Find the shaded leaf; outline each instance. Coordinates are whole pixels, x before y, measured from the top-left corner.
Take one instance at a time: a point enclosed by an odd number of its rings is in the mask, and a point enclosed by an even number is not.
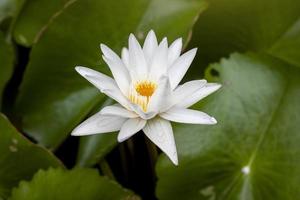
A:
[[[108,72],[108,68],[100,58],[100,54],[98,45],[101,41],[119,52],[126,41],[130,32],[135,32],[141,40],[148,30],[139,29],[139,27],[148,28],[151,24],[155,30],[157,29],[159,35],[165,35],[173,37],[179,37],[182,33],[187,33],[198,13],[205,4],[198,1],[190,1],[187,3],[183,0],[172,1],[171,9],[167,12],[158,9],[160,4],[171,1],[167,0],[157,0],[153,1],[139,0],[112,1],[108,2],[103,0],[90,0],[80,1],[78,0],[69,6],[49,25],[37,44],[33,47],[30,62],[27,67],[21,87],[17,103],[16,110],[22,118],[24,131],[40,143],[48,147],[55,148],[64,140],[72,129],[77,124],[87,115],[89,111],[103,99],[102,95],[86,81],[75,72],[74,67],[80,65],[92,67],[103,72]],[[156,17],[151,15],[152,10]],[[112,15],[112,13],[118,13],[118,15]]]
[[[85,136],[80,139],[80,143],[78,156],[77,161],[77,165],[82,166],[92,166],[102,159],[105,155],[111,151],[118,143],[117,139],[117,135],[114,133],[111,133],[107,134],[100,134],[88,136]]]
[[[80,200],[85,199],[90,200],[109,199],[136,200],[140,199],[131,192],[127,190],[122,188],[116,183],[110,180],[105,177],[100,177],[97,170],[91,169],[78,169],[80,168],[69,171],[58,169],[51,169],[47,171],[39,171],[33,178],[30,182],[21,182],[18,188],[14,189],[12,195],[11,200],[39,200],[43,199],[68,200]]]
[[[14,58],[14,54],[12,46],[6,42],[4,35],[0,31],[0,108],[1,110],[2,102],[2,95],[4,88],[6,84],[10,78],[13,72]]]
[[[299,55],[300,49],[299,41],[300,35],[299,27],[300,13],[300,1],[296,0],[289,0],[285,1],[277,0],[246,0],[242,1],[236,0],[208,0],[209,7],[201,16],[195,25],[191,42],[191,47],[199,47],[199,51],[193,66],[193,70],[188,71],[190,76],[200,75],[199,65],[206,67],[209,63],[218,61],[222,57],[227,56],[234,51],[245,52],[251,50],[268,52],[281,58],[287,58],[289,63],[300,65]]]
[[[4,19],[5,19],[9,17],[13,17],[17,11],[19,5],[21,4],[22,0],[1,0],[0,3],[0,25],[1,23]]]
[[[176,124],[174,129],[179,155],[179,167],[174,167],[166,158],[160,159],[157,168],[159,180],[157,190],[159,199],[224,199],[232,200],[237,199],[262,200],[266,199],[281,200],[293,200],[298,198],[300,194],[299,186],[300,182],[300,133],[299,114],[300,106],[299,102],[300,96],[300,70],[271,57],[251,54],[247,55],[234,54],[227,60],[223,59],[220,64],[214,64],[208,69],[206,78],[220,81],[223,85],[221,91],[194,106],[216,117],[218,124],[214,126]],[[218,71],[220,77],[212,76],[211,70]]]
[[[16,21],[13,33],[15,40],[20,44],[24,46],[31,46],[35,42],[36,42],[41,35],[47,28],[52,21],[62,12],[69,6],[77,0],[50,0],[52,1],[44,0],[38,0],[40,1],[32,0],[27,0],[25,4],[23,5],[22,10],[19,15]]]
[[[11,188],[17,185],[20,180],[30,179],[35,172],[39,169],[44,169],[50,167],[63,167],[59,160],[54,157],[51,153],[44,149],[32,143],[24,137],[12,126],[8,120],[4,115],[0,114],[0,178],[0,197],[6,198],[10,193]]]

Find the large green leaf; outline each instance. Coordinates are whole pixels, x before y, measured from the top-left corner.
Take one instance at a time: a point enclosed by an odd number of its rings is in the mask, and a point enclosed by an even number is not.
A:
[[[187,37],[190,28],[199,12],[206,4],[201,1],[169,0],[133,0],[115,1],[93,0],[78,0],[65,9],[50,23],[37,44],[33,46],[29,64],[26,70],[17,102],[16,110],[22,118],[24,131],[42,144],[54,148],[61,143],[75,125],[79,123],[94,106],[103,98],[97,90],[75,72],[74,67],[78,65],[88,66],[107,73],[109,68],[105,66],[100,58],[99,43],[103,42],[119,52],[126,42],[130,32],[135,32],[140,39],[144,38],[150,27],[157,31],[158,35],[168,35],[172,41],[175,37],[183,36]],[[27,15],[36,15],[33,11]],[[161,7],[169,7],[162,11]]]
[[[214,126],[192,125],[176,124],[174,128],[179,155],[179,167],[175,167],[165,158],[160,159],[157,168],[159,178],[157,192],[159,199],[208,199],[233,200],[237,199],[246,200],[263,200],[267,199],[278,200],[294,200],[299,198],[300,194],[299,186],[300,182],[300,125],[299,121],[300,117],[300,69],[289,65],[271,57],[252,54],[246,55],[234,54],[227,60],[223,59],[220,64],[214,64],[208,70],[206,78],[210,80],[219,80],[223,85],[221,90],[195,106],[195,108],[202,110],[216,117],[218,124]],[[220,77],[211,76],[212,71],[218,71]]]
[[[108,153],[118,144],[117,139],[116,133],[111,133],[107,134],[102,134],[87,136],[85,136],[80,139],[80,143],[77,160],[77,165],[82,166],[92,166],[99,162],[104,156]]]
[[[2,32],[0,32],[0,108],[1,110],[2,102],[2,96],[3,90],[7,82],[10,78],[12,74],[13,70],[14,54],[12,46],[6,42],[5,38]]]
[[[0,3],[0,25],[1,23],[4,19],[5,19],[9,17],[13,17],[17,11],[18,8],[21,3],[21,0],[1,0]]]
[[[0,178],[0,199],[7,197],[10,193],[11,188],[17,185],[20,180],[30,179],[35,172],[39,169],[44,169],[50,167],[62,167],[62,165],[51,153],[44,149],[32,143],[21,135],[10,123],[4,115],[0,114]]]
[[[50,0],[52,1],[44,0],[38,0],[40,1],[32,0],[27,0],[25,4],[24,4],[16,22],[15,25],[13,34],[16,41],[20,44],[26,46],[30,46],[39,39],[39,38],[53,20],[70,5],[77,0]]]
[[[289,58],[288,62],[291,61],[298,66],[300,66],[300,31],[299,27],[300,13],[300,0],[242,0],[208,0],[209,7],[201,16],[195,25],[192,39],[190,45],[199,47],[199,52],[196,58],[198,62],[194,62],[193,66],[194,70],[189,72],[192,75],[196,73],[193,71],[199,71],[199,63],[206,67],[208,63],[218,61],[221,57],[226,56],[235,51],[243,52],[248,50],[263,51],[268,52],[282,58]]]
[[[110,180],[105,177],[100,177],[97,170],[91,169],[76,169],[69,171],[64,170],[60,169],[51,169],[47,171],[39,171],[33,178],[30,182],[21,182],[18,188],[14,189],[10,200],[71,200],[98,200],[102,199],[135,200],[140,199],[131,192],[127,190],[122,188],[116,183]]]
[[[161,33],[170,32],[168,29],[174,25],[177,31],[169,33],[176,37],[179,33],[183,35],[187,34],[188,28],[193,23],[193,19],[199,13],[199,2],[195,1],[177,0],[176,1],[170,0],[144,0],[144,2],[132,1],[124,2],[125,7],[129,13],[131,11],[130,5],[138,3],[143,7],[137,6],[144,12],[140,19],[140,23],[138,26],[138,30],[148,30],[155,27],[160,29]],[[53,21],[57,17],[70,6],[80,0],[51,0],[53,1],[44,0],[36,1],[32,0],[28,0],[24,6],[14,29],[14,37],[19,43],[26,46],[30,46],[39,39],[39,38]],[[140,32],[140,37],[143,37],[144,32]],[[117,7],[121,8],[121,5],[112,5]],[[107,7],[99,8],[99,10],[105,9]],[[206,7],[202,1],[203,4],[202,9]],[[115,18],[120,16],[110,16]],[[180,23],[174,24],[175,21]],[[111,3],[107,2],[105,3],[109,4]],[[139,15],[142,13],[136,13]],[[135,29],[131,31],[137,30]]]

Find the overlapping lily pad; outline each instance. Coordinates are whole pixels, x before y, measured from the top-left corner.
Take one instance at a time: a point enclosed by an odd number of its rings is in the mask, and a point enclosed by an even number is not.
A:
[[[208,0],[209,7],[201,16],[194,27],[193,36],[190,43],[192,47],[196,46],[200,49],[193,66],[193,71],[190,70],[190,75],[200,74],[201,70],[199,67],[200,63],[205,68],[210,62],[216,62],[222,57],[227,56],[234,51],[245,52],[249,50],[256,51],[262,51],[267,52],[280,58],[284,58],[288,62],[300,66],[299,54],[300,46],[299,40],[300,36],[299,26],[300,14],[300,1],[296,0],[289,0],[285,1],[277,0],[245,0],[241,1],[233,0]]]
[[[128,190],[124,189],[116,183],[110,180],[105,177],[100,177],[97,170],[89,169],[76,169],[69,171],[64,170],[60,169],[51,169],[47,171],[39,171],[33,178],[30,182],[21,182],[18,188],[14,189],[11,200],[39,200],[43,199],[68,200],[80,200],[84,199],[88,200],[111,199],[138,200],[140,198]]]
[[[4,88],[6,84],[10,78],[12,74],[13,70],[14,54],[12,46],[6,42],[4,35],[1,31],[0,33],[0,72],[1,70],[0,77],[0,108],[1,110],[2,102],[2,95]]]
[[[32,143],[21,135],[11,124],[6,117],[2,114],[0,114],[0,180],[0,198],[5,198],[9,195],[12,188],[17,185],[20,180],[26,180],[31,178],[34,173],[41,169],[45,169],[51,167],[63,167],[59,160],[54,157],[51,153],[44,149]]]
[[[220,199],[224,200],[245,199],[254,199],[293,200],[298,198],[300,194],[299,186],[300,182],[300,141],[299,126],[300,73],[299,69],[277,59],[266,55],[246,54],[248,55],[233,54],[228,60],[224,59],[218,64],[211,65],[207,72],[207,79],[222,82],[223,88],[217,93],[210,97],[205,101],[196,105],[196,109],[203,109],[217,118],[218,122],[217,126],[190,125],[176,124],[174,129],[179,155],[179,167],[175,167],[165,158],[161,159],[157,166],[159,180],[157,188],[158,199]]]

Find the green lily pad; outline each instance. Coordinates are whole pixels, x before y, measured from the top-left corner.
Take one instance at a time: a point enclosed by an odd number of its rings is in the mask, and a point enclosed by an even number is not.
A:
[[[206,72],[206,78],[221,82],[223,86],[220,91],[195,106],[196,109],[203,110],[218,119],[218,124],[214,126],[192,125],[176,124],[174,128],[179,156],[179,166],[175,167],[165,158],[161,158],[157,165],[158,179],[157,194],[160,200],[173,199],[207,199],[211,200],[216,199],[228,200],[243,199],[254,199],[291,200],[298,199],[300,195],[299,187],[300,183],[300,136],[299,132],[300,106],[299,102],[300,96],[300,73],[299,69],[270,56],[250,54],[246,55],[234,54],[228,59],[222,59],[220,63],[211,65]],[[219,77],[215,74],[211,71],[218,71]]]
[[[75,72],[74,67],[78,65],[88,66],[108,74],[108,68],[102,61],[99,50],[99,43],[103,42],[119,52],[126,42],[130,32],[135,32],[139,39],[143,39],[151,26],[159,35],[170,36],[170,40],[182,36],[186,38],[191,27],[199,13],[206,5],[203,1],[167,0],[156,0],[152,1],[138,0],[112,1],[96,0],[78,0],[63,10],[47,27],[37,44],[33,46],[29,62],[21,85],[16,107],[16,113],[21,117],[24,131],[40,143],[50,148],[55,148],[68,136],[70,132],[79,122],[83,120],[93,107],[103,100],[104,96],[99,94],[98,90],[91,85]],[[169,10],[161,10],[160,6],[165,4],[170,5]],[[28,12],[28,15],[33,15],[37,18],[34,12]],[[47,7],[46,3],[43,7]]]
[[[194,71],[190,71],[190,75],[194,75],[197,70],[200,75],[199,62],[205,67],[212,62],[216,62],[222,57],[227,56],[234,51],[245,52],[250,50],[255,51],[262,51],[267,52],[280,58],[286,58],[286,61],[300,67],[300,31],[299,27],[300,13],[300,1],[296,0],[288,0],[284,1],[280,0],[245,0],[241,1],[235,0],[208,0],[209,7],[201,16],[195,25],[191,42],[192,47],[197,46],[200,50],[193,66]]]
[[[109,178],[99,176],[97,170],[91,169],[78,169],[80,168],[69,171],[58,169],[51,169],[47,171],[39,171],[33,178],[30,182],[21,182],[18,188],[14,189],[10,200],[42,200],[80,200],[84,199],[89,200],[112,199],[129,200],[138,200],[138,197],[128,190],[124,189],[116,183],[108,179]]]
[[[2,95],[4,88],[6,84],[10,78],[13,72],[14,62],[14,54],[12,46],[6,42],[4,34],[1,31],[0,33],[0,72],[1,70],[0,77],[0,108],[1,110],[2,102]]]
[[[104,156],[108,153],[118,144],[117,137],[116,133],[111,133],[107,134],[102,134],[87,136],[85,136],[80,139],[80,143],[77,160],[77,165],[83,167],[92,166],[99,162]]]
[[[22,0],[1,0],[0,3],[0,24],[5,19],[9,17],[13,17],[17,11],[18,8],[22,2]]]
[[[59,160],[49,152],[43,148],[36,145],[32,143],[24,137],[15,129],[4,115],[0,114],[0,180],[0,198],[5,198],[10,194],[10,190],[17,185],[20,180],[26,180],[31,178],[34,173],[41,169],[45,169],[49,167],[63,167]]]
[[[16,41],[20,44],[27,47],[32,46],[34,42],[37,42],[39,38],[47,28],[52,21],[62,12],[69,6],[77,0],[50,0],[52,1],[44,0],[35,1],[33,0],[28,0],[23,4],[22,10],[19,14],[15,24],[13,34]]]

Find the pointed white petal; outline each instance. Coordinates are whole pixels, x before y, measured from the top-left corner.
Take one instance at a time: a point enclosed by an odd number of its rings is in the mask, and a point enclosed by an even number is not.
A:
[[[164,152],[170,159],[175,165],[178,165],[178,160],[176,147],[172,129],[170,122],[166,120],[158,118],[153,118],[155,119],[148,120],[146,125],[143,130],[146,136]]]
[[[170,46],[168,52],[168,66],[170,67],[174,62],[177,58],[179,58],[182,48],[182,38],[179,38],[175,40]]]
[[[100,47],[103,53],[104,54],[103,59],[107,64],[109,67],[113,75],[113,76],[122,92],[124,93],[122,94],[127,94],[129,86],[129,84],[131,81],[128,70],[122,61],[117,54],[114,53],[110,48],[103,44],[101,44]]]
[[[158,46],[158,44],[156,36],[153,30],[150,30],[146,38],[143,46],[143,50],[145,57],[146,61],[149,66],[152,60],[153,55]]]
[[[106,62],[110,69],[117,84],[120,89],[123,93],[124,95],[128,94],[129,85],[131,81],[128,70],[127,69],[123,63],[119,60],[121,62],[116,62],[107,58],[104,56],[103,55],[103,60]]]
[[[150,77],[152,77],[156,79],[158,79],[163,75],[167,73],[168,57],[168,43],[166,38],[164,38],[161,43],[160,43],[153,56],[149,71]]]
[[[134,119],[129,119],[125,122],[121,128],[121,129],[118,135],[118,141],[121,142],[125,141],[126,140],[139,131],[143,128],[144,128],[145,124],[146,124],[146,120],[139,118],[132,118]]]
[[[187,108],[191,106],[207,96],[212,93],[218,90],[221,86],[221,84],[215,83],[208,83],[203,87],[199,89],[199,90],[192,94],[187,98],[186,98],[180,102],[177,103],[176,106],[181,107]]]
[[[128,71],[130,75],[131,80],[135,80],[138,76],[136,71],[134,67],[130,66],[129,50],[127,48],[123,48],[121,54],[122,60]]]
[[[129,39],[129,61],[130,67],[132,67],[140,77],[145,77],[148,72],[148,69],[146,61],[144,55],[144,53],[139,43],[133,34],[130,34]]]
[[[173,121],[175,122],[193,124],[215,124],[217,123],[216,119],[210,116],[205,113],[200,111],[182,108],[178,108],[174,107],[165,112],[160,114],[161,117],[167,120]]]
[[[79,74],[85,78],[96,87],[100,90],[108,89],[117,88],[115,80],[114,80],[110,77],[106,75],[92,69],[80,66],[78,66],[74,68]],[[91,80],[87,77],[95,77],[93,78],[95,79]]]
[[[114,51],[104,44],[100,44],[100,48],[104,56],[111,60],[116,60],[120,59],[119,57]]]
[[[177,87],[177,86],[184,76],[192,62],[196,54],[197,48],[195,48],[185,53],[179,57],[169,69],[168,73],[169,75],[171,87],[173,89]]]
[[[123,62],[129,71],[129,54],[128,49],[124,47],[122,50],[121,54],[121,58]]]
[[[131,111],[126,109],[119,104],[114,105],[108,106],[107,106],[103,108],[100,112],[102,113],[100,114],[106,115],[110,115],[122,117],[127,118],[137,118],[138,116],[137,114]]]
[[[125,107],[127,108],[129,106],[129,102],[127,98],[123,95],[116,83],[113,79],[101,73],[91,69],[84,67],[77,66],[76,68],[75,66],[76,71],[85,78],[96,87],[103,93],[115,100]]]
[[[157,112],[161,112],[168,108],[171,103],[172,98],[171,97],[172,92],[170,86],[169,78],[166,76],[164,76],[160,78],[157,88],[150,99],[148,107],[149,112],[150,111]]]
[[[120,130],[123,124],[126,120],[126,118],[122,118],[117,116],[107,116],[103,115],[99,112],[97,113],[86,120],[79,125],[72,131],[71,135],[76,136],[90,135],[94,134],[112,132]]]
[[[180,102],[184,101],[191,96],[196,92],[202,88],[203,87],[204,87],[207,82],[206,80],[194,80],[184,83],[183,85],[179,85],[174,91],[172,95],[172,105],[176,105],[182,103]]]
[[[144,112],[140,106],[136,104],[131,103],[129,106],[131,110],[135,112],[138,116],[139,115],[140,118],[147,120],[152,118],[158,113],[156,112],[151,111],[149,112]]]

